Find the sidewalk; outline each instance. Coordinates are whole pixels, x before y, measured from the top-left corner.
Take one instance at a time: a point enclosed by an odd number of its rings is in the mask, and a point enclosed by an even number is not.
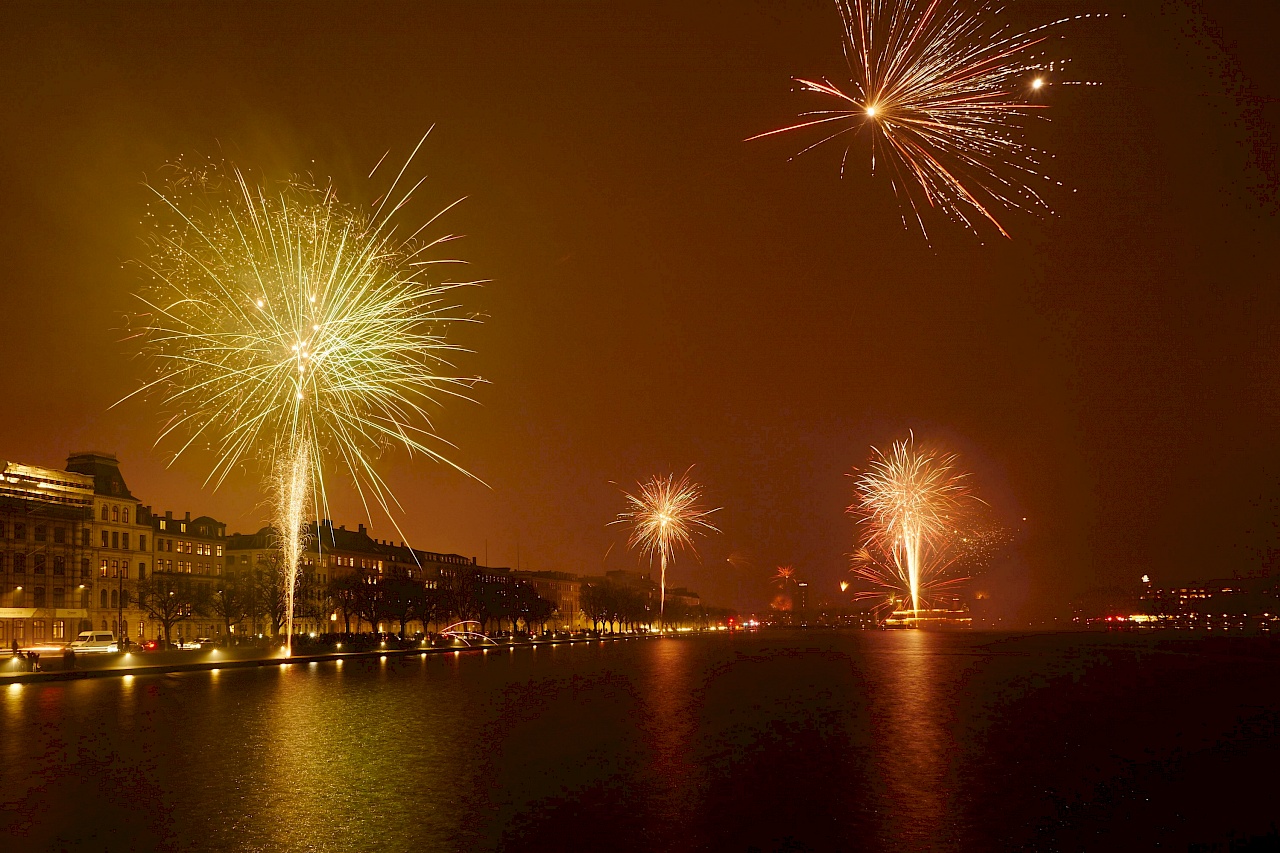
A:
[[[77,656],[75,670],[62,670],[62,658],[58,654],[42,657],[41,664],[45,672],[14,672],[7,669],[11,659],[6,655],[0,655],[0,685],[62,681],[97,678],[287,665],[313,662],[471,653],[492,649],[564,645],[638,639],[652,639],[663,635],[656,633],[618,635],[595,638],[545,639],[492,643],[482,645],[430,646],[376,649],[367,651],[338,651],[284,656],[277,651],[264,655],[261,648],[235,648],[189,651],[170,651],[154,653],[132,653]]]

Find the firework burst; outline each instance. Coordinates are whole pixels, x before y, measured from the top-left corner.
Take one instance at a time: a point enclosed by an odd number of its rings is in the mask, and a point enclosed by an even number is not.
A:
[[[446,396],[461,396],[479,380],[454,376],[445,333],[459,318],[448,294],[463,283],[438,284],[429,280],[433,249],[448,237],[428,243],[418,238],[428,224],[405,230],[396,218],[414,190],[395,195],[412,155],[372,214],[338,202],[333,189],[295,180],[270,188],[239,168],[220,161],[173,167],[168,182],[152,188],[158,200],[151,221],[148,258],[142,263],[152,280],[139,297],[147,308],[137,316],[138,338],[155,371],[136,393],[157,397],[169,417],[156,442],[179,437],[173,460],[195,447],[209,450],[214,458],[205,484],[220,485],[233,470],[250,467],[265,474],[287,579],[287,639],[292,633],[293,592],[305,521],[313,511],[327,509],[325,471],[334,467],[350,477],[367,511],[375,505],[395,520],[390,510],[399,506],[374,464],[392,446],[451,464],[440,451],[428,411]]]
[[[870,135],[870,163],[873,174],[879,163],[887,163],[892,186],[903,207],[904,226],[908,213],[925,234],[924,207],[935,208],[976,233],[978,220],[986,220],[1005,237],[1010,236],[995,215],[1002,209],[1050,211],[1037,186],[1057,183],[1043,171],[1044,154],[1026,142],[1027,121],[1046,106],[1035,100],[1063,66],[1044,57],[1050,30],[1067,22],[1101,15],[1076,15],[1020,31],[1003,21],[1004,4],[985,0],[837,0],[843,23],[844,51],[852,79],[843,87],[825,79],[794,78],[801,91],[822,96],[832,105],[802,113],[798,123],[753,136],[750,140],[814,127],[824,135],[799,153],[837,139],[846,142],[841,172],[853,138],[864,130]]]
[[[888,454],[873,448],[873,457],[866,471],[855,472],[855,503],[847,510],[859,518],[864,528],[864,545],[853,557],[854,574],[887,590],[901,591],[910,599],[913,611],[919,611],[922,599],[958,581],[945,579],[954,557],[950,550],[967,503],[972,497],[966,485],[967,475],[957,470],[954,455],[938,455],[917,448],[913,437],[893,444]]]
[[[655,476],[646,482],[638,484],[637,494],[624,493],[629,509],[619,515],[613,524],[627,524],[631,529],[628,545],[652,561],[656,556],[660,564],[660,617],[665,608],[665,576],[669,561],[674,561],[675,551],[685,549],[696,552],[694,535],[720,531],[709,520],[709,516],[720,508],[705,510],[700,507],[703,496],[701,484],[691,481],[687,470],[679,479],[672,474]]]

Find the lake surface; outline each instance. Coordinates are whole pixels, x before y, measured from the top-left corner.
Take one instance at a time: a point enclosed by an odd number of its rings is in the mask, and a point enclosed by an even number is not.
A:
[[[796,631],[568,645],[466,654],[4,687],[0,748],[0,837],[4,850],[381,851],[589,850],[662,851],[1230,849],[1247,839],[1272,849],[1280,749],[1280,658],[1266,641],[1204,643],[1127,635],[880,632],[825,633]]]

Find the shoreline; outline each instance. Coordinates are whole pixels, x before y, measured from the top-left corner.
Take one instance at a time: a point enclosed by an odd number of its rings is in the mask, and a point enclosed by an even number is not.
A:
[[[9,685],[176,673],[255,668],[334,661],[472,653],[491,650],[635,640],[669,638],[683,635],[653,632],[589,638],[573,638],[466,646],[384,649],[369,651],[335,652],[281,656],[198,661],[36,672],[0,673],[0,685]]]

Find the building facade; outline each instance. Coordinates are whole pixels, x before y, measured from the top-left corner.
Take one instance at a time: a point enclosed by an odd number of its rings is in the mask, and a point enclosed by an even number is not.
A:
[[[94,451],[70,455],[65,470],[93,478],[92,512],[89,524],[89,556],[93,578],[89,588],[90,620],[94,630],[111,631],[118,637],[136,640],[144,634],[143,613],[137,606],[137,578],[147,572],[151,557],[150,523],[142,509],[141,502],[130,492],[114,454]]]
[[[92,546],[93,527],[91,522],[95,499],[93,478],[83,474],[15,463],[3,463],[3,476],[0,480],[0,647],[24,647],[66,642],[81,630],[88,630],[98,613],[92,607],[95,582],[91,569],[97,553]]]
[[[582,612],[580,603],[581,581],[578,576],[566,572],[548,571],[517,571],[512,574],[519,581],[527,584],[533,588],[539,597],[550,603],[554,609],[551,626],[556,629],[578,629],[590,626]]]
[[[219,639],[224,633],[224,622],[209,610],[196,608],[195,604],[209,602],[221,591],[226,563],[227,538],[224,523],[207,516],[192,517],[189,511],[179,519],[169,510],[162,516],[151,512],[150,507],[143,507],[144,515],[149,519],[153,545],[152,572],[181,577],[189,586],[192,603],[178,629],[180,638],[204,638]],[[149,621],[144,617],[140,635],[152,639],[163,638],[163,626],[153,619]],[[143,570],[139,577],[146,577]]]

